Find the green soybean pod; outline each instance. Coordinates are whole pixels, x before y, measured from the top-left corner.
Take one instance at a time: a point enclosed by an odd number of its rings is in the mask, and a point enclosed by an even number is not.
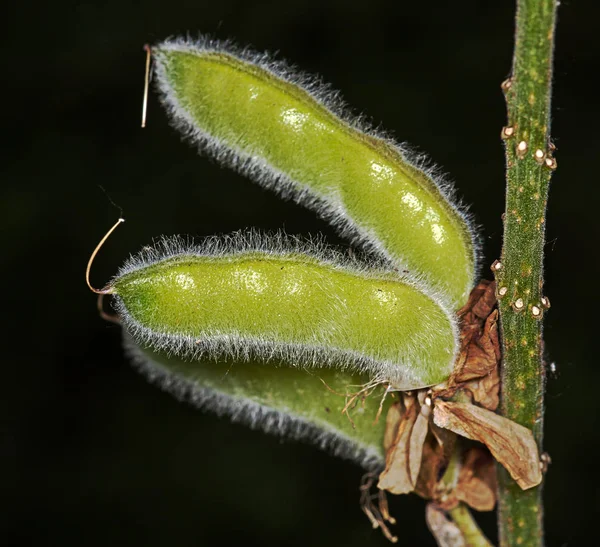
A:
[[[268,56],[238,49],[230,44],[202,38],[198,41],[176,40],[164,42],[154,48],[156,75],[163,102],[177,127],[204,152],[261,184],[314,210],[337,227],[343,235],[384,257],[399,270],[407,270],[446,296],[450,306],[456,309],[465,302],[474,282],[476,257],[476,237],[464,208],[454,202],[452,190],[425,161],[367,126],[364,121],[348,114],[336,93],[313,78],[296,73],[283,63],[272,61]]]
[[[188,360],[198,360],[203,358],[286,362],[291,367],[321,367],[366,374],[372,382],[388,384],[392,390],[407,390],[435,385],[445,381],[453,370],[458,337],[455,317],[438,297],[410,278],[379,266],[350,260],[315,242],[306,245],[281,235],[268,238],[251,233],[223,238],[209,238],[199,246],[188,245],[182,239],[165,239],[156,247],[148,248],[129,260],[105,291],[116,296],[115,307],[124,326],[138,344]]]
[[[213,412],[267,433],[310,442],[338,456],[355,461],[367,469],[378,469],[384,461],[384,445],[385,418],[375,421],[377,414],[384,416],[393,400],[389,397],[383,400],[381,412],[379,408],[385,388],[377,387],[368,397],[357,399],[345,413],[343,408],[351,400],[342,395],[358,390],[357,386],[368,383],[367,375],[329,368],[318,367],[313,370],[292,367],[284,362],[263,363],[254,359],[242,362],[229,358],[217,361],[208,357],[190,361],[137,344],[125,333],[124,348],[134,367],[151,381],[173,395],[198,407]]]

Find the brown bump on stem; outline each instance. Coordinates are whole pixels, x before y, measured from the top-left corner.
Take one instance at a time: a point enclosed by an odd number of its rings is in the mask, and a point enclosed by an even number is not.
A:
[[[516,311],[521,311],[524,307],[524,302],[522,298],[518,298],[513,304],[514,309],[518,310]]]
[[[542,312],[541,308],[535,305],[533,305],[531,309],[531,312],[533,316],[537,319],[541,318],[542,314]]]
[[[555,158],[551,156],[547,156],[545,160],[545,165],[551,170],[555,170],[557,167],[557,163]]]
[[[508,78],[502,82],[501,87],[504,92],[508,91],[512,86],[512,78]]]
[[[542,296],[541,299],[541,303],[544,308],[549,309],[551,306],[549,298],[546,296]]]
[[[497,272],[503,269],[503,265],[499,260],[495,260],[492,264],[491,266],[491,270],[494,272]]]
[[[540,455],[540,465],[542,472],[542,473],[546,473],[548,469],[549,466],[552,462],[550,455],[546,452],[545,452]]]
[[[151,56],[151,48],[147,43],[143,48],[146,52],[146,62],[145,67],[144,88],[142,114],[141,127],[145,129],[146,123],[147,106],[148,98],[149,84],[150,78]]]
[[[500,287],[498,291],[498,297],[503,297],[507,294],[508,290],[508,287],[504,286],[502,287]]]
[[[117,222],[111,227],[98,244],[92,253],[88,262],[86,270],[86,282],[88,286],[91,291],[97,294],[113,294],[114,290],[112,287],[106,287],[100,290],[93,287],[89,281],[91,267],[96,255],[104,243],[112,233],[116,229],[119,224],[125,221],[123,218],[119,218]]]
[[[528,145],[526,141],[523,140],[518,143],[517,148],[517,155],[520,159],[524,158],[526,154],[528,149]]]
[[[546,153],[541,149],[537,149],[534,154],[534,158],[537,163],[541,165],[545,162],[546,157]]]
[[[501,138],[504,139],[508,139],[514,136],[515,131],[514,127],[510,126],[506,126],[502,128],[501,134]]]

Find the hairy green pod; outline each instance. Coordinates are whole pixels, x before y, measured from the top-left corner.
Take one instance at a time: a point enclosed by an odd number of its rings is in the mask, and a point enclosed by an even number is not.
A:
[[[386,258],[395,267],[419,277],[447,297],[449,305],[455,309],[465,302],[474,282],[476,255],[475,235],[464,209],[453,201],[451,189],[425,161],[367,126],[362,119],[355,119],[346,112],[337,94],[313,79],[296,73],[284,64],[270,60],[268,56],[237,49],[228,43],[201,39],[197,43],[183,40],[167,41],[154,48],[157,80],[166,106],[176,126],[203,151],[261,184],[316,211],[354,241]]]
[[[256,360],[241,362],[228,358],[218,361],[205,358],[191,362],[135,344],[129,335],[124,335],[124,348],[133,365],[152,382],[182,400],[267,433],[308,441],[338,456],[355,461],[368,469],[376,469],[382,465],[384,458],[383,442],[386,419],[375,421],[385,387],[378,387],[366,398],[358,398],[347,414],[342,411],[349,398],[342,395],[360,390],[359,386],[368,382],[367,376],[324,367],[311,370],[291,367],[285,362],[265,364]],[[381,415],[384,416],[393,399],[388,396],[383,403]]]
[[[306,246],[282,236],[265,239],[253,233],[225,238],[209,238],[200,246],[192,246],[179,239],[162,240],[158,247],[148,248],[128,262],[112,282],[110,292],[116,296],[116,308],[125,327],[137,343],[188,360],[228,358],[240,361],[282,361],[293,367],[327,367],[367,375],[370,380],[389,384],[393,390],[408,390],[438,384],[446,380],[453,369],[458,336],[455,318],[439,298],[411,278],[377,265],[367,265],[348,259],[314,242]]]

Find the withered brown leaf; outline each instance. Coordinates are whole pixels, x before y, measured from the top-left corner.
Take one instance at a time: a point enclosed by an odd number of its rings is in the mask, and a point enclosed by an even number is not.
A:
[[[421,411],[423,400],[425,396],[424,392],[418,396],[403,394],[404,408],[398,427],[395,439],[386,453],[386,467],[379,477],[378,487],[394,494],[402,494],[411,492],[415,489],[423,454],[423,446],[427,434],[429,417],[427,411]]]
[[[488,375],[495,369],[500,358],[500,347],[498,339],[497,320],[497,311],[493,309],[496,303],[495,290],[495,283],[483,279],[472,292],[467,303],[458,313],[461,324],[461,348],[456,362],[453,381],[457,383],[465,382]]]
[[[423,447],[423,454],[421,466],[417,482],[415,486],[415,493],[425,499],[438,501],[439,493],[440,490],[439,485],[440,478],[450,459],[451,455],[455,448],[455,443],[456,435],[449,431],[439,428],[430,420],[429,427],[429,432]]]
[[[440,427],[448,429],[460,435],[480,442],[486,445],[496,460],[502,464],[522,489],[527,489],[539,484],[542,479],[539,454],[532,432],[528,429],[489,410],[470,404],[445,401],[437,398],[433,411],[434,423]]]
[[[453,492],[457,499],[465,503],[477,511],[490,511],[494,509],[496,502],[496,476],[495,463],[488,451],[478,446],[472,446],[463,455],[463,460],[457,484]]]
[[[490,410],[496,410],[499,403],[499,391],[500,379],[497,365],[500,359],[500,349],[498,337],[498,311],[495,310],[488,316],[478,339],[470,345],[467,361],[467,368],[472,375],[478,372],[485,373],[478,377],[474,377],[460,387],[471,395],[473,401]]]
[[[386,422],[383,445],[386,453],[393,444],[396,438],[401,419],[405,411],[403,403],[401,399],[389,407],[386,417]]]
[[[454,371],[447,384],[433,389],[433,397],[453,398],[459,391],[467,395],[470,400],[490,410],[495,410],[499,403],[499,377],[498,366],[501,356],[498,328],[498,311],[493,308],[496,304],[495,283],[483,279],[473,290],[467,303],[458,313],[460,320],[460,347],[455,364]]]

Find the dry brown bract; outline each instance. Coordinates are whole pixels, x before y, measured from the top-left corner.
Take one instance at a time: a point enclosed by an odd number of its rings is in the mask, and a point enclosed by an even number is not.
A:
[[[438,399],[435,404],[433,415],[434,423],[440,427],[450,430],[462,436],[485,444],[497,461],[503,465],[522,489],[527,489],[540,484],[542,477],[539,454],[536,442],[530,430],[489,410],[469,404],[446,401]]]
[[[459,474],[458,482],[452,493],[457,500],[465,503],[474,509],[480,511],[492,511],[496,502],[496,490],[497,488],[495,463],[489,452],[478,446],[473,446],[466,451],[463,455],[463,462]]]
[[[437,396],[450,397],[458,390],[465,392],[473,402],[490,410],[495,410],[499,402],[499,379],[498,366],[501,357],[498,333],[498,313],[496,309],[495,283],[483,279],[476,288],[472,291],[468,301],[458,312],[461,328],[461,347],[455,365],[454,373],[446,387],[438,391]]]
[[[405,394],[401,402],[395,403],[388,413],[386,425],[386,437],[390,437],[393,433],[388,435],[388,431],[396,431],[394,438],[389,447],[386,454],[386,467],[379,477],[378,487],[394,494],[402,494],[412,492],[415,488],[421,466],[424,442],[428,431],[430,408],[424,404],[425,392],[421,391],[418,395]]]
[[[447,384],[427,390],[401,394],[401,400],[391,407],[386,418],[386,430],[384,444],[386,451],[386,467],[379,477],[378,488],[396,494],[414,492],[434,502],[439,511],[452,510],[462,501],[476,510],[487,511],[494,509],[496,484],[494,458],[504,466],[523,489],[534,487],[542,481],[538,450],[531,431],[495,413],[499,399],[499,373],[500,351],[494,282],[482,281],[472,292],[468,302],[458,313],[461,319],[461,346],[454,373]],[[463,447],[462,452],[456,450],[457,435],[483,443],[489,451],[480,446]],[[452,528],[444,516],[445,523],[432,512],[430,526],[439,525],[443,535]]]

